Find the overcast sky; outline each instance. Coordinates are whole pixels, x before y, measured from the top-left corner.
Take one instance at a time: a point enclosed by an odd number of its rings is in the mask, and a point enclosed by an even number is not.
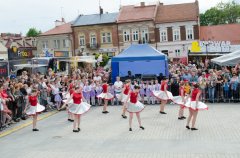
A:
[[[98,13],[99,9],[99,0],[0,0],[0,33],[4,32],[21,33],[25,34],[30,27],[34,27],[44,32],[54,27],[54,21],[62,16],[67,20],[65,21],[70,21],[76,18],[78,14],[91,14]],[[155,0],[101,0],[101,5],[105,12],[117,12],[120,5],[137,4],[143,1],[147,3],[153,3],[157,1]],[[200,8],[200,12],[203,12],[221,1],[226,2],[230,0],[199,0]],[[169,4],[189,2],[193,2],[196,0],[160,0],[165,4]]]

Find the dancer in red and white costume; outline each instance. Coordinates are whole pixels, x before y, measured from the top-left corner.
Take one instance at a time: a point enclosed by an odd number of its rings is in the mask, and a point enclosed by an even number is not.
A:
[[[109,90],[107,82],[105,81],[103,85],[102,86],[103,92],[99,95],[96,97],[103,99],[104,100],[104,104],[102,113],[105,114],[109,113],[107,110],[108,101],[113,99],[114,97],[110,92],[109,94]]]
[[[130,87],[131,81],[130,80],[126,80],[126,82],[123,89],[122,94],[122,99],[121,97],[122,101],[121,99],[123,105],[122,118],[126,119],[127,118],[126,113],[126,104],[130,91]]]
[[[80,119],[81,115],[89,111],[91,106],[91,105],[87,103],[82,101],[83,99],[82,90],[77,86],[75,86],[75,91],[62,107],[63,109],[72,99],[73,101],[73,103],[71,104],[69,104],[69,112],[70,112],[74,115],[73,132],[79,132],[80,130]]]
[[[38,91],[34,89],[33,89],[31,93],[28,98],[29,104],[30,104],[30,108],[26,111],[26,114],[33,117],[33,129],[31,130],[35,131],[39,131],[40,130],[36,128],[38,114],[46,109],[45,108],[45,107],[39,104],[38,101]]]
[[[195,128],[196,119],[197,119],[198,110],[207,110],[208,108],[208,106],[202,102],[200,101],[199,100],[201,93],[201,89],[200,91],[199,86],[198,84],[194,84],[194,89],[192,90],[191,97],[191,101],[186,104],[185,106],[188,108],[189,108],[189,116],[188,116],[186,128],[189,129],[193,130],[197,130],[199,129]],[[189,123],[190,125],[190,121],[192,121],[192,126],[190,129]]]
[[[129,93],[126,104],[127,111],[129,112],[129,131],[132,131],[132,124],[133,114],[135,113],[137,117],[139,125],[139,126],[142,130],[146,129],[142,126],[141,122],[140,113],[145,107],[144,104],[142,104],[139,100],[138,102],[138,97],[140,89],[140,87],[136,85],[134,86],[134,90]]]
[[[180,105],[178,118],[179,120],[183,120],[187,118],[184,115],[184,109],[186,105],[190,100],[189,96],[184,89],[184,82],[181,82],[180,85],[179,92],[180,96],[177,96],[173,97],[172,101],[176,104]]]
[[[161,100],[160,109],[160,113],[162,114],[166,114],[168,113],[164,112],[165,104],[166,106],[167,101],[172,99],[173,97],[171,92],[167,91],[168,87],[168,78],[164,77],[161,83],[161,86],[160,91],[153,91],[154,96]]]

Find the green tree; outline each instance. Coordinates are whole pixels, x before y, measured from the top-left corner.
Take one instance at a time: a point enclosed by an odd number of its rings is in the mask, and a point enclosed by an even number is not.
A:
[[[204,13],[202,14],[200,14],[200,22],[201,26],[212,25],[225,24],[236,23],[238,18],[240,18],[240,4],[239,4],[234,1],[233,1],[226,3],[222,3],[222,2],[217,4],[216,6],[211,8]]]
[[[35,28],[30,28],[27,33],[26,36],[29,37],[36,37],[41,34],[41,33],[40,29],[39,31]]]

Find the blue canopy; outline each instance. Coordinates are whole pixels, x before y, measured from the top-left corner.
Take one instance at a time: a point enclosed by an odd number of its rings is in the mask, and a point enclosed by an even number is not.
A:
[[[168,69],[167,56],[154,48],[151,46],[147,44],[134,44],[129,47],[121,53],[118,55],[112,58],[112,80],[114,83],[116,76],[118,76],[122,77],[127,76],[127,72],[130,71],[132,72],[132,75],[139,74],[144,74],[142,75],[149,74],[153,75],[152,74],[158,75],[161,73],[164,75],[168,75]]]

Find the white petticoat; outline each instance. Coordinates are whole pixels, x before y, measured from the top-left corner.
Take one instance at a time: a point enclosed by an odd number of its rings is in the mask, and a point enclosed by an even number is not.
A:
[[[160,90],[161,91],[154,91],[152,92],[154,96],[162,100],[171,100],[173,97],[172,93],[168,91],[166,91],[168,95],[168,97],[165,92]]]
[[[122,101],[122,93],[116,93],[116,98],[120,101]]]
[[[106,100],[110,100],[114,98],[114,96],[110,93],[102,93],[98,95],[97,98],[100,98]]]
[[[191,101],[189,97],[188,100],[186,95],[184,98],[185,99],[187,99],[185,103],[182,101],[182,97],[180,96],[175,96],[170,100],[174,101],[172,102],[181,106],[186,106],[184,105],[189,104],[190,100]]]
[[[184,106],[193,110],[208,110],[208,106],[204,103],[200,101],[198,101],[198,105],[197,106],[196,101],[190,101]]]
[[[128,97],[129,96],[123,93],[122,96],[122,100],[120,101],[124,103],[127,102]]]
[[[76,104],[72,103],[74,104],[69,104],[69,112],[73,113],[74,114],[83,114],[89,111],[91,106],[91,105],[85,102],[81,102],[80,104]]]
[[[137,101],[137,103],[133,104],[135,103],[131,103],[130,100],[128,103],[127,101],[127,106],[126,107],[128,112],[132,113],[136,113],[140,112],[145,108],[144,104],[140,103],[142,102]]]
[[[45,107],[41,105],[38,103],[37,106],[30,106],[30,107],[26,112],[27,115],[34,115],[41,112],[45,110]]]
[[[63,101],[65,104],[70,97],[71,97],[70,94],[71,93],[65,93],[67,94],[63,94],[63,99],[64,97]],[[68,104],[73,104],[73,99],[71,99]]]

